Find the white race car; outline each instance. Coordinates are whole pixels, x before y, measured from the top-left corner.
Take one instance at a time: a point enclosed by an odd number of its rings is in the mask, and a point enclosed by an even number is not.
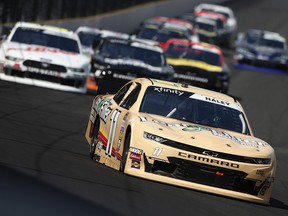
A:
[[[77,34],[62,28],[22,22],[18,22],[13,28],[11,32],[6,39],[3,40],[0,45],[0,79],[4,80],[60,90],[83,93],[86,93],[87,89],[87,80],[90,70],[90,58],[82,54],[81,46]]]
[[[230,44],[235,37],[236,37],[237,27],[237,21],[235,16],[234,13],[231,8],[225,6],[210,4],[202,4],[204,3],[197,5],[194,9],[194,11],[195,15],[205,12],[210,12],[219,14],[223,15],[226,19],[225,25],[223,31],[222,29],[222,34],[226,34],[226,37],[231,38],[231,41],[229,42]]]
[[[102,38],[109,37],[113,37],[125,39],[129,39],[130,35],[125,33],[113,31],[111,30],[94,28],[86,26],[81,26],[75,31],[79,37],[83,52],[85,54],[89,56],[93,55],[94,53],[94,48],[99,44],[102,39]]]

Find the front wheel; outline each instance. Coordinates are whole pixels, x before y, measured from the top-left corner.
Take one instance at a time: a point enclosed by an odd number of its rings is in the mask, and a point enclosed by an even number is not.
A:
[[[130,131],[126,136],[125,140],[122,154],[122,158],[120,166],[120,171],[124,172],[127,159],[128,154],[129,152],[130,142],[131,136]]]
[[[90,149],[89,154],[91,159],[94,160],[95,152],[98,141],[98,134],[100,126],[100,119],[98,118],[97,117],[94,124],[94,128],[92,142],[90,145]]]

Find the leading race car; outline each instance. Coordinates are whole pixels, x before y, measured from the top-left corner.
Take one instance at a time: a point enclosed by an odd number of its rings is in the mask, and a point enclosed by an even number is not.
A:
[[[90,146],[90,157],[100,163],[130,175],[170,184],[259,203],[268,204],[271,195],[276,169],[276,160],[273,148],[264,141],[254,136],[243,109],[238,101],[227,95],[191,86],[147,78],[140,78],[131,81],[125,85],[114,95],[99,95],[94,98],[85,135],[87,141]]]
[[[14,27],[6,40],[2,41],[0,49],[0,79],[32,85],[67,91],[82,93],[86,93],[87,78],[90,71],[90,59],[82,53],[78,36],[72,32],[62,28],[31,23],[22,22],[18,22]]]
[[[239,33],[238,38],[236,42],[236,50],[234,54],[234,66],[240,68],[247,66],[252,69],[259,69],[263,68],[270,69],[278,69],[282,70],[287,71],[288,67],[288,53],[286,39],[278,33],[274,32],[259,30],[255,29],[251,29],[244,33]]]

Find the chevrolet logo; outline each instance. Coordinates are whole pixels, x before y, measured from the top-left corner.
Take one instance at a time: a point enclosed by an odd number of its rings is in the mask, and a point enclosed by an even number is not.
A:
[[[216,157],[218,156],[218,153],[211,151],[203,151],[202,154],[207,156]]]

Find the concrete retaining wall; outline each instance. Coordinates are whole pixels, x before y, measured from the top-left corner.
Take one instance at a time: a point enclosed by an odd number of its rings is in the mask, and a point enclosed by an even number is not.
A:
[[[134,7],[128,9],[100,15],[82,18],[77,19],[55,20],[43,22],[43,23],[67,28],[74,31],[80,26],[87,26],[106,29],[128,33],[132,32],[139,24],[140,22],[152,17],[157,16],[174,16],[194,11],[193,10],[195,5],[205,2],[200,0],[168,0],[166,1],[156,2]],[[206,0],[205,3],[211,3],[216,4],[224,2],[228,0]]]

